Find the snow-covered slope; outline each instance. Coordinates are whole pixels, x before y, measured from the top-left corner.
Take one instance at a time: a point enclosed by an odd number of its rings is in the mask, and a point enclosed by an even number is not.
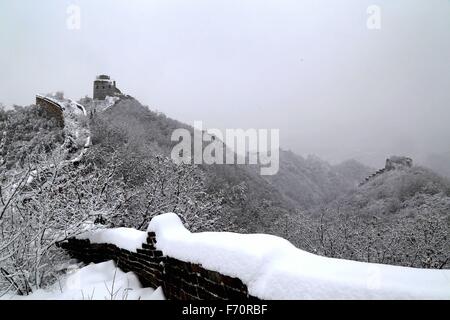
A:
[[[67,267],[69,273],[52,286],[46,289],[40,289],[27,296],[5,295],[0,299],[47,300],[160,300],[165,299],[161,287],[155,290],[151,288],[143,288],[135,274],[131,272],[125,273],[116,267],[113,261],[109,261],[97,264],[92,264],[78,269],[78,265],[71,265]]]

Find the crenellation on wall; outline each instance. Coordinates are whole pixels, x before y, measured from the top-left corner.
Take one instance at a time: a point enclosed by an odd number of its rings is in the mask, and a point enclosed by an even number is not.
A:
[[[155,232],[149,232],[146,243],[143,243],[141,248],[137,248],[135,253],[118,247],[112,244],[100,243],[92,243],[88,240],[72,238],[58,245],[65,250],[72,256],[86,263],[92,262],[97,263],[109,260],[114,260],[119,268],[126,272],[132,271],[137,275],[143,286],[156,288],[161,286],[167,299],[184,300],[235,300],[258,299],[249,295],[247,287],[240,279],[227,276],[215,271],[209,270],[198,264],[182,261],[164,255],[162,251],[156,249],[156,236]]]

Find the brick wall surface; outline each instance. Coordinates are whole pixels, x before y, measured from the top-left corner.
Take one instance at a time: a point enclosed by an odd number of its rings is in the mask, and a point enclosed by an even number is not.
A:
[[[58,121],[58,123],[62,128],[64,125],[64,118],[62,110],[54,103],[48,101],[43,98],[37,96],[36,99],[36,104],[45,110]]]
[[[257,300],[257,298],[250,296],[246,286],[240,279],[227,276],[204,268],[200,265],[182,261],[163,255],[162,251],[155,249],[156,238],[154,232],[149,232],[146,243],[142,243],[142,248],[137,249],[137,253],[119,248],[112,244],[98,244],[92,243],[88,240],[73,239],[60,243],[59,246],[67,251],[72,257],[87,263],[97,263],[110,260],[114,260],[119,268],[125,272],[132,271],[137,275],[143,286],[156,288],[161,286],[167,299],[180,300],[241,300],[246,299]]]

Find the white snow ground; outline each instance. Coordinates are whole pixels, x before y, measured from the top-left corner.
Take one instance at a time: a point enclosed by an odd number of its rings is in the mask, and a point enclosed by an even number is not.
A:
[[[114,261],[109,261],[97,264],[93,264],[80,268],[75,264],[69,265],[67,275],[47,289],[40,289],[27,296],[9,295],[7,294],[0,298],[6,300],[10,299],[33,300],[161,300],[165,299],[161,288],[160,287],[155,290],[151,288],[143,288],[135,274],[131,272],[125,273],[115,266]]]

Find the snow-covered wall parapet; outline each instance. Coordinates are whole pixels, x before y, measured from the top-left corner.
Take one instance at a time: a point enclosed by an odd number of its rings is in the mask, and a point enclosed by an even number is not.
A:
[[[144,286],[153,288],[162,287],[166,298],[177,300],[211,300],[215,299],[234,300],[255,299],[248,294],[247,288],[239,279],[227,276],[214,271],[208,270],[197,264],[179,260],[166,255],[156,248],[157,237],[154,232],[143,232],[132,229],[120,228],[116,229],[108,229],[85,235],[75,239],[71,239],[60,244],[71,256],[87,263],[93,262],[97,263],[110,260],[114,260],[122,271],[126,272],[133,271]]]
[[[124,228],[104,230],[82,236],[79,240],[72,239],[62,245],[75,257],[88,262],[96,262],[114,259],[122,270],[136,272],[144,283],[154,287],[162,286],[166,297],[174,299],[223,299],[238,298],[242,299],[256,297],[260,299],[450,299],[450,270],[437,270],[421,269],[366,263],[322,257],[298,249],[282,238],[261,234],[241,234],[222,232],[191,233],[183,225],[180,219],[173,212],[153,218],[148,229],[148,233]]]
[[[44,109],[57,120],[59,125],[62,127],[64,126],[63,106],[55,100],[38,94],[37,96],[36,94],[36,105],[37,105]]]

